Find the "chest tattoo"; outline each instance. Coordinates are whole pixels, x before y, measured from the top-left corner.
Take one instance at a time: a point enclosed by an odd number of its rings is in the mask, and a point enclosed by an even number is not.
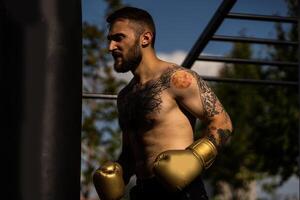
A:
[[[206,83],[200,77],[196,72],[178,66],[174,66],[169,68],[157,79],[152,80],[142,85],[133,79],[119,94],[118,99],[119,123],[122,129],[132,132],[144,132],[153,128],[155,122],[155,118],[153,114],[160,114],[162,103],[162,92],[170,87],[172,83],[177,89],[186,89],[191,85],[192,79],[196,79],[199,92],[206,117],[209,118],[219,114],[224,111],[216,96]]]
[[[150,114],[156,114],[160,112],[162,103],[162,99],[161,95],[163,91],[170,87],[170,78],[177,68],[170,68],[163,73],[161,77],[155,80],[150,81],[143,85],[137,83],[133,80],[129,85],[120,92],[118,99],[118,107],[119,113],[120,125],[122,129],[129,130],[134,132],[138,132],[150,130],[154,126],[155,120]]]

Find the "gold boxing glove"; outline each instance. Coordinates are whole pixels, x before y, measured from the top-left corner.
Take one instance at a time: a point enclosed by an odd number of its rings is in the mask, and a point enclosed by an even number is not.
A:
[[[121,165],[115,162],[109,162],[104,165],[95,171],[95,172],[93,176],[93,182],[97,192],[101,200],[117,200],[121,198],[124,195],[125,191],[125,186],[123,178],[123,173]]]
[[[196,177],[200,175],[203,170],[208,168],[213,162],[217,154],[217,149],[213,143],[206,138],[203,138],[198,140],[184,150],[170,150],[163,152],[159,154],[154,163],[153,171],[157,178],[164,185],[170,190],[175,192],[181,190],[191,183]]]

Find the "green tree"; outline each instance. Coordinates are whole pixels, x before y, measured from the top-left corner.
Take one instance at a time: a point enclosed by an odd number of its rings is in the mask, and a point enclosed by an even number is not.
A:
[[[257,154],[266,156],[262,170],[267,172],[271,175],[279,175],[280,179],[278,183],[275,183],[275,186],[281,185],[285,181],[293,175],[299,176],[299,169],[297,161],[299,154],[298,134],[299,128],[299,104],[298,87],[283,87],[279,88],[273,87],[266,87],[266,94],[271,94],[265,96],[266,108],[269,114],[262,121],[264,125],[260,127],[263,133],[266,133],[264,137],[266,142],[265,144],[261,143],[257,146],[256,151]],[[294,62],[298,62],[297,54],[298,50],[297,46],[287,46],[279,47],[275,46],[269,48],[270,59],[274,60]],[[266,71],[264,75],[266,78],[271,79],[287,81],[298,81],[298,68],[288,67],[290,68],[279,67]],[[298,41],[298,30],[296,24],[292,25],[289,30],[285,30],[279,22],[276,26],[277,39],[287,41]],[[297,15],[298,0],[286,0],[289,10],[288,15],[294,17]]]
[[[253,180],[265,177],[275,176],[280,178],[267,188],[275,188],[283,183],[294,175],[299,176],[299,170],[297,159],[299,152],[298,140],[299,120],[298,92],[296,87],[271,86],[263,85],[232,84],[225,83],[215,85],[215,90],[232,119],[234,127],[234,133],[230,144],[224,148],[216,162],[206,175],[211,181],[214,186],[223,181],[230,185],[234,199],[240,199],[238,192],[241,189],[248,190],[246,189]],[[297,68],[290,68],[266,66],[260,67],[252,65],[245,65],[236,64],[232,65],[226,65],[220,73],[220,77],[258,79],[266,79],[288,81],[298,81],[298,73]],[[273,46],[275,47],[269,47],[269,53],[268,58],[273,60],[297,62],[297,47],[290,46],[286,47]],[[229,56],[237,58],[243,58],[248,59],[253,57],[253,53],[249,44],[244,44],[236,43]],[[280,24],[276,24],[277,39],[282,40],[290,40],[297,41],[297,31],[296,26],[292,26],[290,30],[284,30]],[[296,12],[296,5],[298,1],[287,1],[290,9],[289,16],[295,16]]]
[[[222,149],[221,155],[216,160],[214,165],[209,169],[205,175],[207,176],[213,185],[219,185],[219,183],[224,182],[230,185],[232,194],[234,199],[240,198],[237,192],[240,189],[247,189],[250,182],[258,178],[257,170],[261,167],[263,161],[255,153],[256,143],[253,137],[256,134],[260,135],[260,131],[256,128],[260,122],[260,118],[259,117],[264,109],[264,103],[263,96],[261,92],[262,88],[258,86],[231,84],[224,83],[224,84],[213,85],[217,95],[221,100],[224,106],[231,117],[234,129],[232,140],[230,141],[230,145],[226,146]],[[253,79],[260,79],[262,75],[259,67],[253,65],[237,64],[232,65],[226,65],[220,73],[220,77]],[[249,44],[237,43],[234,46],[230,54],[231,57],[248,59],[252,57],[252,51]],[[217,194],[222,191],[215,191]]]
[[[116,102],[113,100],[91,100],[83,99],[82,124],[82,144],[81,163],[82,167],[81,172],[81,194],[84,198],[88,198],[93,187],[92,180],[92,175],[96,168],[108,160],[112,160],[116,159],[119,153],[121,144],[120,142],[121,136],[117,120]],[[111,63],[111,57],[107,49],[106,30],[106,25],[98,26],[83,22],[83,77],[83,92],[91,93],[116,94],[120,88],[125,84],[124,82],[116,79],[113,74]],[[106,16],[111,12],[123,6],[120,0],[105,0],[107,6],[106,11]]]

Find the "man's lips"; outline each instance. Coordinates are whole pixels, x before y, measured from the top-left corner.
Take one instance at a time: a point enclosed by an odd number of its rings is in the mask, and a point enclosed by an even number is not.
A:
[[[120,52],[112,52],[112,55],[114,58],[115,59],[123,56],[122,55]]]

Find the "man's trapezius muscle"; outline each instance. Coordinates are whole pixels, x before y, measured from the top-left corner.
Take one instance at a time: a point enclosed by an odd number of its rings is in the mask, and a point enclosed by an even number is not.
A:
[[[198,89],[198,97],[195,102],[207,112],[207,116],[211,117],[224,111],[216,97],[199,76],[195,72],[173,65],[166,69],[158,79],[152,80],[142,85],[133,79],[126,88],[119,93],[118,104],[120,125],[123,132],[123,137],[127,137],[129,143],[127,148],[131,148],[125,152],[132,152],[135,163],[135,171],[138,178],[147,178],[153,175],[152,171],[153,163],[158,154],[164,151],[172,149],[184,149],[193,142],[193,138],[194,126],[196,117],[180,103],[182,99],[176,99],[172,87],[183,91],[194,84]],[[223,130],[217,130],[218,134],[215,136],[210,133],[209,138],[217,145],[222,142],[217,140],[225,140],[227,132]],[[214,129],[214,127],[208,127],[208,129]]]

